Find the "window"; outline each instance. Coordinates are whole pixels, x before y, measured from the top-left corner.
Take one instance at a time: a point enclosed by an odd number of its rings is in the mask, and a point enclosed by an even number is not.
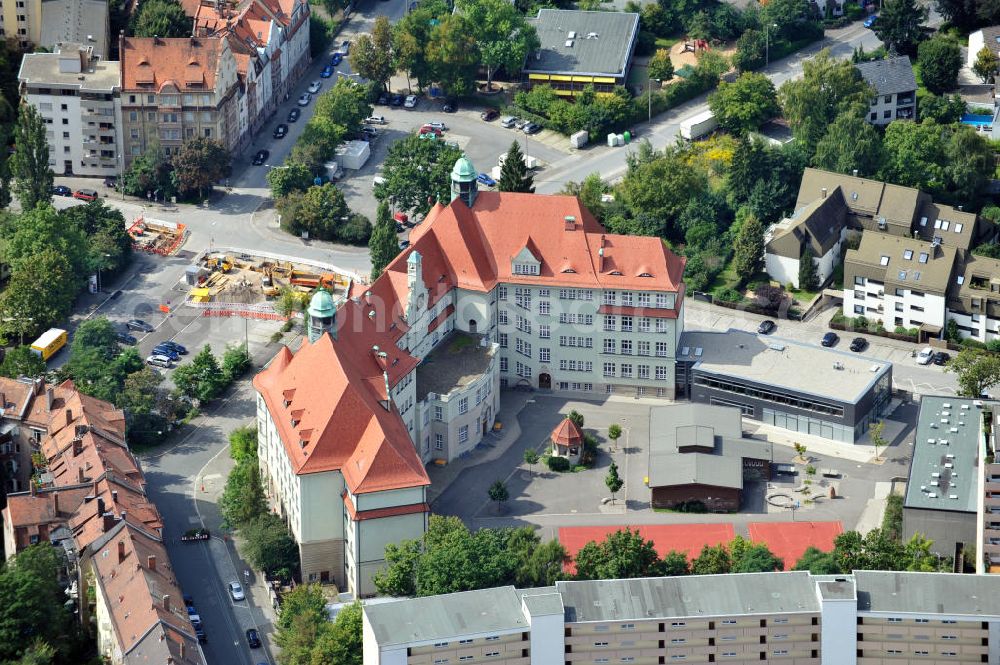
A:
[[[622,305],[627,306],[633,306],[633,293],[626,291],[621,293],[621,301]]]
[[[672,638],[671,640],[671,644],[682,644],[686,643],[686,638]]]
[[[604,341],[604,353],[608,353],[612,354],[616,353],[616,339],[607,339],[607,337]]]
[[[650,343],[647,341],[639,341],[637,344],[637,355],[644,356],[650,356]]]
[[[485,658],[486,657],[497,657],[501,654],[500,653],[499,651],[489,651],[484,653]]]
[[[608,646],[608,642],[606,641],[597,641],[593,643],[594,647],[599,647],[603,648]]]
[[[459,642],[459,644],[469,644],[473,642],[473,640],[471,639],[460,639]]]
[[[889,265],[889,256],[885,255],[881,255],[880,261],[880,265],[885,266]]]
[[[913,251],[909,249],[905,249],[903,254],[903,258],[906,260],[912,260],[913,256]]]
[[[538,334],[541,339],[549,339],[551,336],[550,325],[539,325],[539,330]]]
[[[603,322],[603,331],[615,331],[617,324],[617,316],[605,316]]]
[[[650,379],[650,365],[637,365],[638,379]]]
[[[467,442],[469,437],[469,425],[462,425],[459,429],[459,443],[462,444]]]
[[[864,277],[861,277],[855,276],[854,281],[855,285],[859,285],[862,286],[866,283],[864,282],[866,281]]]
[[[521,275],[539,275],[539,264],[514,263],[514,274]]]
[[[538,296],[541,298],[546,298],[550,297],[550,290],[547,288],[543,288],[538,290]]]
[[[672,308],[672,299],[669,294],[661,293],[656,293],[656,308]]]
[[[633,348],[632,344],[632,340],[621,340],[620,347],[620,353],[624,355],[631,355]]]
[[[638,322],[638,326],[639,332],[651,332],[651,319],[647,317],[641,317]]]
[[[620,365],[621,378],[632,378],[632,365],[628,363],[624,363]]]
[[[548,301],[539,301],[539,315],[549,315],[550,311],[551,303]]]
[[[963,223],[956,223],[953,229],[955,233],[960,233],[962,232],[964,227]]]
[[[532,357],[532,351],[531,344],[525,341],[520,338],[516,338],[515,348],[517,352],[527,357]]]
[[[621,316],[621,332],[632,332],[632,322],[633,316]]]
[[[883,112],[883,119],[890,119],[892,116],[892,112],[891,110],[887,110]]]
[[[459,401],[459,413],[464,414],[468,412],[468,397],[462,397]]]
[[[498,286],[498,296],[499,300],[503,301],[507,301],[507,287],[503,286]]]
[[[854,313],[863,315],[865,311],[865,309],[863,305],[854,305]]]
[[[889,623],[901,623],[903,619],[894,617],[891,617],[887,619],[888,624]]]
[[[443,406],[434,406],[434,420],[439,422],[443,421]]]
[[[648,293],[639,293],[637,297],[637,302],[639,307],[649,307],[651,303],[650,294]]]
[[[657,357],[668,357],[669,351],[669,347],[667,342],[656,342],[655,347],[655,353]]]
[[[617,291],[605,291],[603,295],[603,305],[614,305],[617,300]]]
[[[603,363],[603,376],[608,377],[614,377],[616,374],[616,370],[615,363]]]
[[[656,380],[667,380],[667,367],[663,366],[655,366],[655,376]]]
[[[540,348],[540,352],[539,357],[540,362],[548,363],[551,362],[551,350],[548,348]]]
[[[498,333],[498,342],[501,348],[508,348],[508,335],[505,333]]]
[[[635,624],[633,623],[628,623],[624,624],[621,624],[620,627],[621,630],[634,630],[635,628]]]
[[[532,378],[532,368],[517,361],[516,366],[516,373],[520,376],[524,378]]]
[[[924,263],[924,264],[928,262],[929,254],[925,252],[921,252],[919,255],[918,260],[919,263]]]
[[[531,292],[529,288],[525,287],[515,287],[515,304],[519,307],[530,310],[531,306]]]
[[[498,313],[499,325],[508,325],[509,322],[507,310],[500,309]]]

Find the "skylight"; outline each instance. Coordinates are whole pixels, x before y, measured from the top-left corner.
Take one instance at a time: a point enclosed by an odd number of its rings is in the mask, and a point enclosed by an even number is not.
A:
[[[890,257],[886,255],[882,255],[880,261],[880,265],[885,266],[889,264]]]

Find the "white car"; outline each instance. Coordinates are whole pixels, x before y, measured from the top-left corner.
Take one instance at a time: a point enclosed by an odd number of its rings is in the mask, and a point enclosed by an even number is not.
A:
[[[922,365],[927,365],[931,362],[935,352],[931,347],[925,347],[917,354],[916,359],[917,364]]]
[[[375,115],[364,119],[363,123],[370,124],[374,124],[383,125],[387,124],[385,117],[380,115]]]
[[[322,82],[319,80],[315,80],[309,84],[307,89],[310,94],[317,94],[320,90],[322,86]]]
[[[429,122],[424,125],[436,129],[440,131],[445,131],[449,128],[444,124],[446,123],[434,121],[436,122]]]
[[[169,357],[163,355],[155,354],[146,358],[146,364],[153,366],[165,368],[172,368],[172,362]]]
[[[405,99],[403,106],[410,109],[415,108],[417,104],[417,97],[414,95],[408,95]]]
[[[303,93],[298,99],[298,105],[304,107],[308,105],[311,101],[311,95],[308,93]]]
[[[241,585],[237,581],[233,581],[228,584],[228,589],[231,596],[234,601],[241,601],[245,599],[245,595]]]

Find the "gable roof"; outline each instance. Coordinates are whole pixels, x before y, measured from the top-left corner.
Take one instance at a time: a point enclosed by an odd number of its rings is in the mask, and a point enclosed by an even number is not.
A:
[[[767,250],[771,253],[798,258],[804,250],[807,243],[816,257],[823,257],[837,244],[846,225],[847,206],[840,187],[836,187],[833,192],[810,203],[795,212],[792,216],[775,226],[772,238],[767,245]]]
[[[123,90],[160,91],[164,86],[172,85],[180,91],[211,91],[215,88],[220,58],[227,47],[221,38],[213,37],[159,38],[124,37],[121,41],[120,58]]]
[[[879,95],[889,95],[916,91],[917,85],[910,60],[908,56],[904,55],[884,59],[858,63],[855,66],[859,71],[864,79],[875,88]]]

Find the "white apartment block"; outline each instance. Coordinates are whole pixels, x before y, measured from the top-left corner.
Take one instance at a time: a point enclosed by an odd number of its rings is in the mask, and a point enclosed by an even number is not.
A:
[[[886,665],[900,663],[1000,663],[1000,577],[935,573],[857,571],[853,575],[815,576],[803,571],[592,581],[559,581],[554,586],[532,589],[499,588],[365,605],[363,621],[363,665],[446,665],[486,663],[513,665],[581,665],[623,663],[646,665],[670,663],[773,663],[831,665]]]
[[[36,108],[44,120],[49,151],[49,166],[56,175],[105,176],[118,174],[122,168],[120,84],[119,62],[101,60],[94,56],[92,47],[73,44],[62,44],[56,53],[37,53],[24,55],[18,77],[22,99]]]

